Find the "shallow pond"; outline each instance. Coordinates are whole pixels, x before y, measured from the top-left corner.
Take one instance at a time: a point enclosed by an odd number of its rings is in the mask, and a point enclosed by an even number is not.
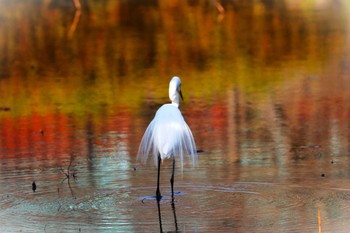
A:
[[[82,1],[82,10],[76,10],[72,1],[2,1],[0,5],[0,217],[1,232],[148,232],[169,231],[198,232],[348,232],[350,218],[350,90],[349,3],[345,1],[188,1]],[[168,102],[167,91],[169,79],[178,74],[182,79],[182,90],[185,99],[180,108],[193,133],[198,149],[202,151],[195,166],[185,162],[183,167],[177,166],[175,173],[175,204],[171,204],[170,189],[171,161],[164,161],[161,167],[161,191],[164,196],[158,207],[155,198],[157,169],[151,161],[143,165],[136,161],[137,150],[144,131],[160,105]],[[31,190],[33,181],[36,185],[36,191]]]

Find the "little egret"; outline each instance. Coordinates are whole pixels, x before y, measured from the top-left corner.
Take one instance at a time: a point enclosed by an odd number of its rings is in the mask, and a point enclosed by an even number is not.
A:
[[[175,76],[171,80],[169,84],[169,96],[171,103],[162,105],[156,113],[154,118],[149,125],[146,130],[141,141],[138,153],[138,159],[145,163],[150,153],[153,157],[154,161],[158,166],[156,198],[159,203],[161,196],[159,187],[160,171],[161,160],[172,158],[173,160],[172,175],[170,180],[172,196],[172,201],[174,201],[174,191],[173,187],[174,183],[174,178],[175,162],[176,158],[180,158],[181,165],[183,165],[183,160],[185,156],[192,160],[192,164],[196,162],[197,156],[196,146],[190,129],[184,119],[179,109],[179,97],[183,98],[181,91],[181,82],[180,78]]]

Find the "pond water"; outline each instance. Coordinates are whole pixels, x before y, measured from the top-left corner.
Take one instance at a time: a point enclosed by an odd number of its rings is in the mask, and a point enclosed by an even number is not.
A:
[[[1,0],[0,5],[0,223],[2,232],[148,232],[169,231],[198,232],[348,232],[350,219],[350,42],[349,26],[350,4],[346,1],[175,1],[89,1],[81,1],[82,10],[76,10],[72,1],[41,0],[37,1]],[[184,99],[180,108],[193,134],[199,151],[198,162],[194,167],[189,162],[175,170],[175,204],[171,204],[170,191],[171,161],[164,161],[161,168],[161,191],[164,196],[158,207],[155,198],[157,168],[151,161],[141,165],[135,158],[144,131],[160,105],[168,102],[167,91],[169,81],[173,75],[181,76]],[[33,181],[36,185],[36,191],[31,190]]]

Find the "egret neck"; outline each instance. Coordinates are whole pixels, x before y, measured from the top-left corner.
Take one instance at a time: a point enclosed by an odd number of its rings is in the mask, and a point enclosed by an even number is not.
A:
[[[179,107],[179,96],[183,97],[182,96],[181,89],[181,83],[180,79],[176,76],[174,77],[173,77],[169,85],[169,98],[174,106]]]

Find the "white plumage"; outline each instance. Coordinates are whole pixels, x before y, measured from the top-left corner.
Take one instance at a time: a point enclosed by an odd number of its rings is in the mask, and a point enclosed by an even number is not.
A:
[[[160,154],[162,160],[165,159],[171,158],[171,156],[179,157],[181,164],[183,164],[184,157],[187,156],[195,164],[197,156],[196,151],[196,147],[191,130],[185,121],[178,107],[179,105],[179,94],[181,97],[181,82],[179,78],[175,76],[170,82],[169,87],[169,97],[172,102],[171,104],[165,104],[158,109],[154,118],[147,128],[140,145],[138,153],[138,157],[144,164],[147,160],[150,153],[153,157],[155,164],[157,164],[158,158],[158,154]]]

